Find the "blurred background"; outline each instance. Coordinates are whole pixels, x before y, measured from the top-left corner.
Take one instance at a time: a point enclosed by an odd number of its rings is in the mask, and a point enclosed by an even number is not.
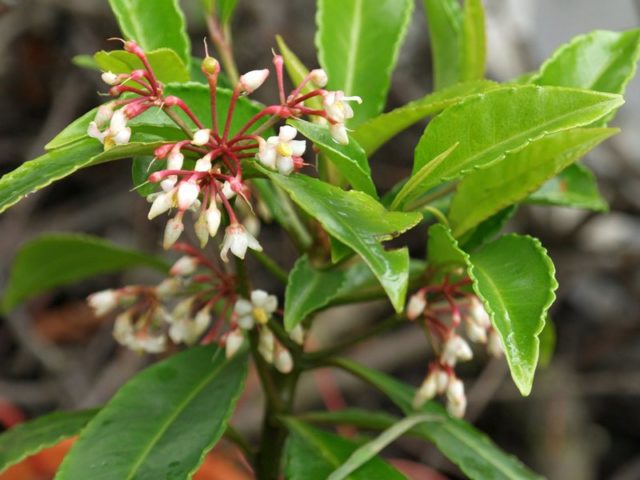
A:
[[[560,286],[552,316],[557,332],[556,352],[550,364],[538,372],[531,397],[521,398],[510,379],[504,362],[480,357],[460,371],[469,389],[469,420],[535,470],[552,479],[599,479],[632,480],[640,478],[640,181],[640,78],[628,86],[625,104],[614,123],[623,131],[590,155],[586,162],[598,175],[601,191],[611,205],[608,215],[560,208],[521,208],[507,228],[539,236],[555,262]],[[104,39],[120,34],[105,0],[0,0],[0,174],[42,153],[43,145],[69,122],[97,104],[105,88],[96,72],[73,66],[71,57],[117,47]],[[159,280],[143,270],[102,277],[40,296],[0,321],[0,422],[8,424],[56,409],[82,408],[101,404],[150,359],[116,347],[111,337],[111,324],[93,317],[82,299],[94,290]],[[21,244],[43,232],[70,231],[99,235],[122,245],[159,253],[162,223],[146,221],[147,203],[131,189],[129,162],[113,162],[82,171],[26,199],[0,216],[0,288],[5,282],[14,253]],[[536,68],[556,48],[578,34],[596,29],[625,30],[640,25],[640,0],[485,0],[488,20],[489,77],[503,81]],[[277,32],[310,68],[317,65],[313,48],[314,0],[278,1],[240,0],[234,24],[236,57],[241,71],[269,66]],[[429,347],[410,325],[351,352],[353,357],[419,385],[429,358]],[[399,106],[430,91],[431,65],[428,35],[421,1],[417,1],[415,15],[395,73],[387,108]],[[323,371],[301,385],[299,409],[323,406],[321,396],[338,386],[349,406],[392,408],[360,383]],[[374,156],[370,165],[382,192],[410,173],[413,149],[425,124],[407,130]],[[389,313],[385,302],[333,310],[318,317],[315,339],[320,344]],[[403,439],[387,453],[429,465],[447,478],[464,478],[456,468],[423,443]],[[275,226],[262,227],[261,243],[282,265],[291,266],[296,252]],[[233,422],[250,435],[258,425],[260,403],[254,378]],[[201,56],[206,29],[197,0],[183,0],[195,54]],[[258,286],[282,295],[282,289],[269,276],[258,273]],[[424,232],[408,238],[415,256],[424,254]],[[263,88],[263,100],[273,92]]]

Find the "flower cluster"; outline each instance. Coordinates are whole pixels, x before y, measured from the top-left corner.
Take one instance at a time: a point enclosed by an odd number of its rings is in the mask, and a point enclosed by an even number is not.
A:
[[[287,175],[305,166],[302,156],[307,148],[305,140],[296,140],[298,131],[289,125],[281,126],[277,135],[265,139],[260,135],[279,120],[307,115],[325,121],[336,142],[345,144],[349,142],[345,122],[354,116],[348,101],[362,102],[359,97],[346,97],[342,91],[326,91],[327,74],[321,69],[312,70],[290,94],[286,95],[283,86],[283,58],[276,54],[273,60],[277,76],[279,103],[265,107],[251,118],[235,133],[230,130],[239,97],[252,93],[264,83],[270,74],[268,69],[254,70],[241,75],[233,90],[224,124],[218,120],[217,101],[217,88],[220,66],[214,58],[207,56],[201,66],[209,84],[212,125],[206,126],[180,97],[165,94],[163,84],[159,82],[142,49],[134,41],[125,41],[124,49],[138,57],[144,68],[124,74],[103,73],[102,78],[110,87],[109,94],[117,99],[100,107],[87,133],[102,142],[106,149],[130,142],[132,131],[126,123],[152,107],[157,107],[167,114],[186,134],[186,140],[164,144],[154,151],[154,162],[162,162],[163,168],[149,176],[148,181],[159,186],[159,191],[147,197],[150,203],[149,220],[175,210],[165,227],[163,245],[167,249],[174,245],[184,231],[184,216],[187,209],[195,214],[194,230],[203,248],[211,237],[215,237],[223,223],[227,224],[220,257],[227,262],[229,252],[243,260],[248,249],[261,250],[260,244],[239,221],[233,205],[236,196],[249,205],[250,192],[243,175],[242,160],[256,159],[262,166]],[[309,108],[305,102],[318,97],[322,99],[322,109]]]
[[[489,354],[498,357],[502,354],[502,344],[499,336],[491,324],[490,318],[477,297],[463,289],[469,282],[468,277],[451,284],[446,276],[442,285],[432,285],[422,288],[410,297],[406,311],[407,319],[414,321],[421,321],[438,355],[438,359],[430,363],[427,375],[417,391],[413,401],[414,407],[417,408],[437,395],[446,395],[448,413],[454,416],[460,417],[464,416],[467,404],[463,382],[457,377],[454,369],[457,363],[469,361],[473,358],[473,352],[468,342],[458,332],[459,327],[463,326],[467,337],[472,342],[485,344]],[[436,302],[439,296],[444,299],[444,305],[440,305]]]

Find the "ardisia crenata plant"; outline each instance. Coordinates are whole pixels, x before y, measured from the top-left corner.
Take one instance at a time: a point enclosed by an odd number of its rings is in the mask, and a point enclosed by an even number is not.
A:
[[[484,15],[481,0],[424,0],[433,54],[434,92],[383,114],[391,75],[413,11],[413,0],[317,0],[318,69],[307,70],[280,36],[274,40],[273,70],[261,68],[238,75],[231,46],[230,22],[236,1],[212,0],[202,2],[216,57],[193,58],[177,0],[126,0],[109,0],[122,30],[121,50],[99,52],[79,61],[101,71],[111,99],[73,122],[46,146],[47,153],[0,178],[0,210],[6,209],[24,197],[84,167],[131,157],[134,188],[150,202],[148,218],[165,220],[163,247],[182,254],[170,268],[162,259],[83,235],[48,235],[29,242],[17,253],[3,299],[5,313],[42,291],[100,274],[143,265],[165,274],[160,284],[119,286],[89,295],[88,302],[98,316],[114,318],[113,335],[121,346],[160,357],[161,361],[133,377],[102,409],[55,413],[14,428],[0,435],[0,471],[63,438],[79,436],[58,470],[56,480],[190,478],[223,435],[237,444],[256,479],[405,479],[401,472],[377,454],[404,433],[432,443],[467,476],[474,479],[522,479],[539,477],[464,421],[466,405],[465,387],[455,368],[482,350],[495,357],[505,356],[515,385],[524,396],[530,393],[541,350],[553,335],[548,313],[557,285],[551,260],[538,240],[526,235],[498,233],[521,204],[559,205],[598,210],[607,208],[588,169],[576,161],[618,130],[606,126],[623,103],[622,93],[634,73],[640,50],[640,30],[621,32],[597,31],[564,44],[540,69],[502,85],[485,79]],[[425,378],[417,388],[340,356],[344,350],[404,324],[423,331],[434,355],[425,355]],[[397,406],[397,415],[353,408],[315,412],[296,411],[296,384],[311,371],[330,366],[362,379]],[[315,314],[338,305],[388,298],[393,315],[320,350],[310,345]],[[372,179],[369,158],[395,135],[432,115],[416,147],[412,174],[381,197]],[[259,439],[246,439],[229,424],[250,366],[256,369],[265,400]],[[260,245],[257,219],[276,222],[300,252],[294,266],[287,272]],[[427,229],[427,258],[411,258],[406,247],[389,248],[385,242],[411,229]],[[284,299],[256,287],[254,273],[244,263],[249,252],[274,279],[286,285]],[[264,105],[246,98],[262,85],[273,86],[273,104]],[[327,429],[334,424],[363,428],[362,435],[350,439]],[[187,242],[191,228],[200,244]]]

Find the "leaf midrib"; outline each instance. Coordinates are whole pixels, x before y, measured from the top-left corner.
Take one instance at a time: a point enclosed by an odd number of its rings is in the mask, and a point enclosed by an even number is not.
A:
[[[348,66],[344,83],[344,90],[348,96],[353,93],[353,83],[355,75],[357,51],[359,50],[360,33],[362,26],[362,0],[355,0],[354,7],[354,17],[349,35],[349,43],[352,47],[347,51],[347,64]]]

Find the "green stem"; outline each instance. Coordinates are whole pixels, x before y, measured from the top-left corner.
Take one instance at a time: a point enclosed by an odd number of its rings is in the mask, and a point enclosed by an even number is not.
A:
[[[180,118],[178,114],[170,109],[173,107],[164,107],[162,109],[169,118],[178,126],[179,126],[188,137],[189,138],[193,138],[193,132],[191,128]]]
[[[239,447],[243,453],[248,462],[254,462],[254,454],[250,445],[246,439],[236,430],[230,425],[228,425],[224,435],[229,440]]]
[[[288,279],[288,273],[277,264],[273,259],[263,252],[259,252],[254,250],[250,250],[250,252],[259,263],[275,277],[281,282],[286,284]]]

